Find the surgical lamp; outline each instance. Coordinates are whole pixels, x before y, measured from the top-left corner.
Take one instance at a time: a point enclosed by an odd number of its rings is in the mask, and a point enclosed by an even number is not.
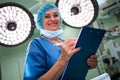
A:
[[[94,21],[97,17],[98,15],[98,11],[99,9],[98,4],[96,0],[57,0],[56,2],[56,6],[57,5],[59,9],[63,20],[65,24],[66,24],[72,27],[77,28],[78,28],[89,25],[94,22]]]
[[[0,44],[4,46],[10,46],[8,47],[20,45],[21,44],[27,40],[32,36],[35,26],[34,18],[30,11],[26,9],[26,8],[21,5],[17,3],[11,2],[7,2],[5,3],[1,3],[0,6]]]

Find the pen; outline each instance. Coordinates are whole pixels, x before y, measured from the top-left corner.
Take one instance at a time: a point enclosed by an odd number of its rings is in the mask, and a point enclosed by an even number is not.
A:
[[[64,43],[57,43],[54,45],[59,46],[60,46]]]

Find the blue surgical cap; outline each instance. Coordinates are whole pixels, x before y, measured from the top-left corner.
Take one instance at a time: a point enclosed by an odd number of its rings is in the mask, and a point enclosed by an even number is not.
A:
[[[39,26],[37,26],[39,30],[44,28],[43,23],[43,19],[45,15],[48,10],[55,9],[58,13],[58,14],[60,17],[60,25],[62,23],[62,19],[60,13],[58,9],[55,5],[56,4],[51,3],[47,3],[41,7],[40,8],[38,11],[37,16],[37,25]]]

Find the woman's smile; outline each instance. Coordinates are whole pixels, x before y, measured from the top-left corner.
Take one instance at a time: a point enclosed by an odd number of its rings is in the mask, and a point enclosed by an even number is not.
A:
[[[43,19],[43,21],[44,29],[54,31],[54,30],[58,30],[60,26],[60,18],[57,11],[54,9],[50,9],[52,10],[47,11]]]

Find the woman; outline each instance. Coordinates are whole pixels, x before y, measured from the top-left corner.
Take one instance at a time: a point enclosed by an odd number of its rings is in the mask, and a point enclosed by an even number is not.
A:
[[[80,47],[76,48],[74,48],[76,41],[76,39],[75,38],[71,38],[65,41],[57,37],[63,33],[63,31],[60,27],[62,20],[59,12],[57,8],[54,4],[49,3],[47,4],[46,4],[42,7],[39,9],[38,14],[37,20],[38,26],[40,30],[41,34],[41,36],[32,40],[29,45],[27,51],[27,52],[24,69],[24,80],[59,80],[61,77],[63,71],[66,65],[69,61],[72,55],[76,53],[76,52],[80,50]],[[92,68],[96,67],[97,63],[97,57],[95,55],[91,55],[87,60],[88,65]],[[58,45],[61,44],[60,46]]]

